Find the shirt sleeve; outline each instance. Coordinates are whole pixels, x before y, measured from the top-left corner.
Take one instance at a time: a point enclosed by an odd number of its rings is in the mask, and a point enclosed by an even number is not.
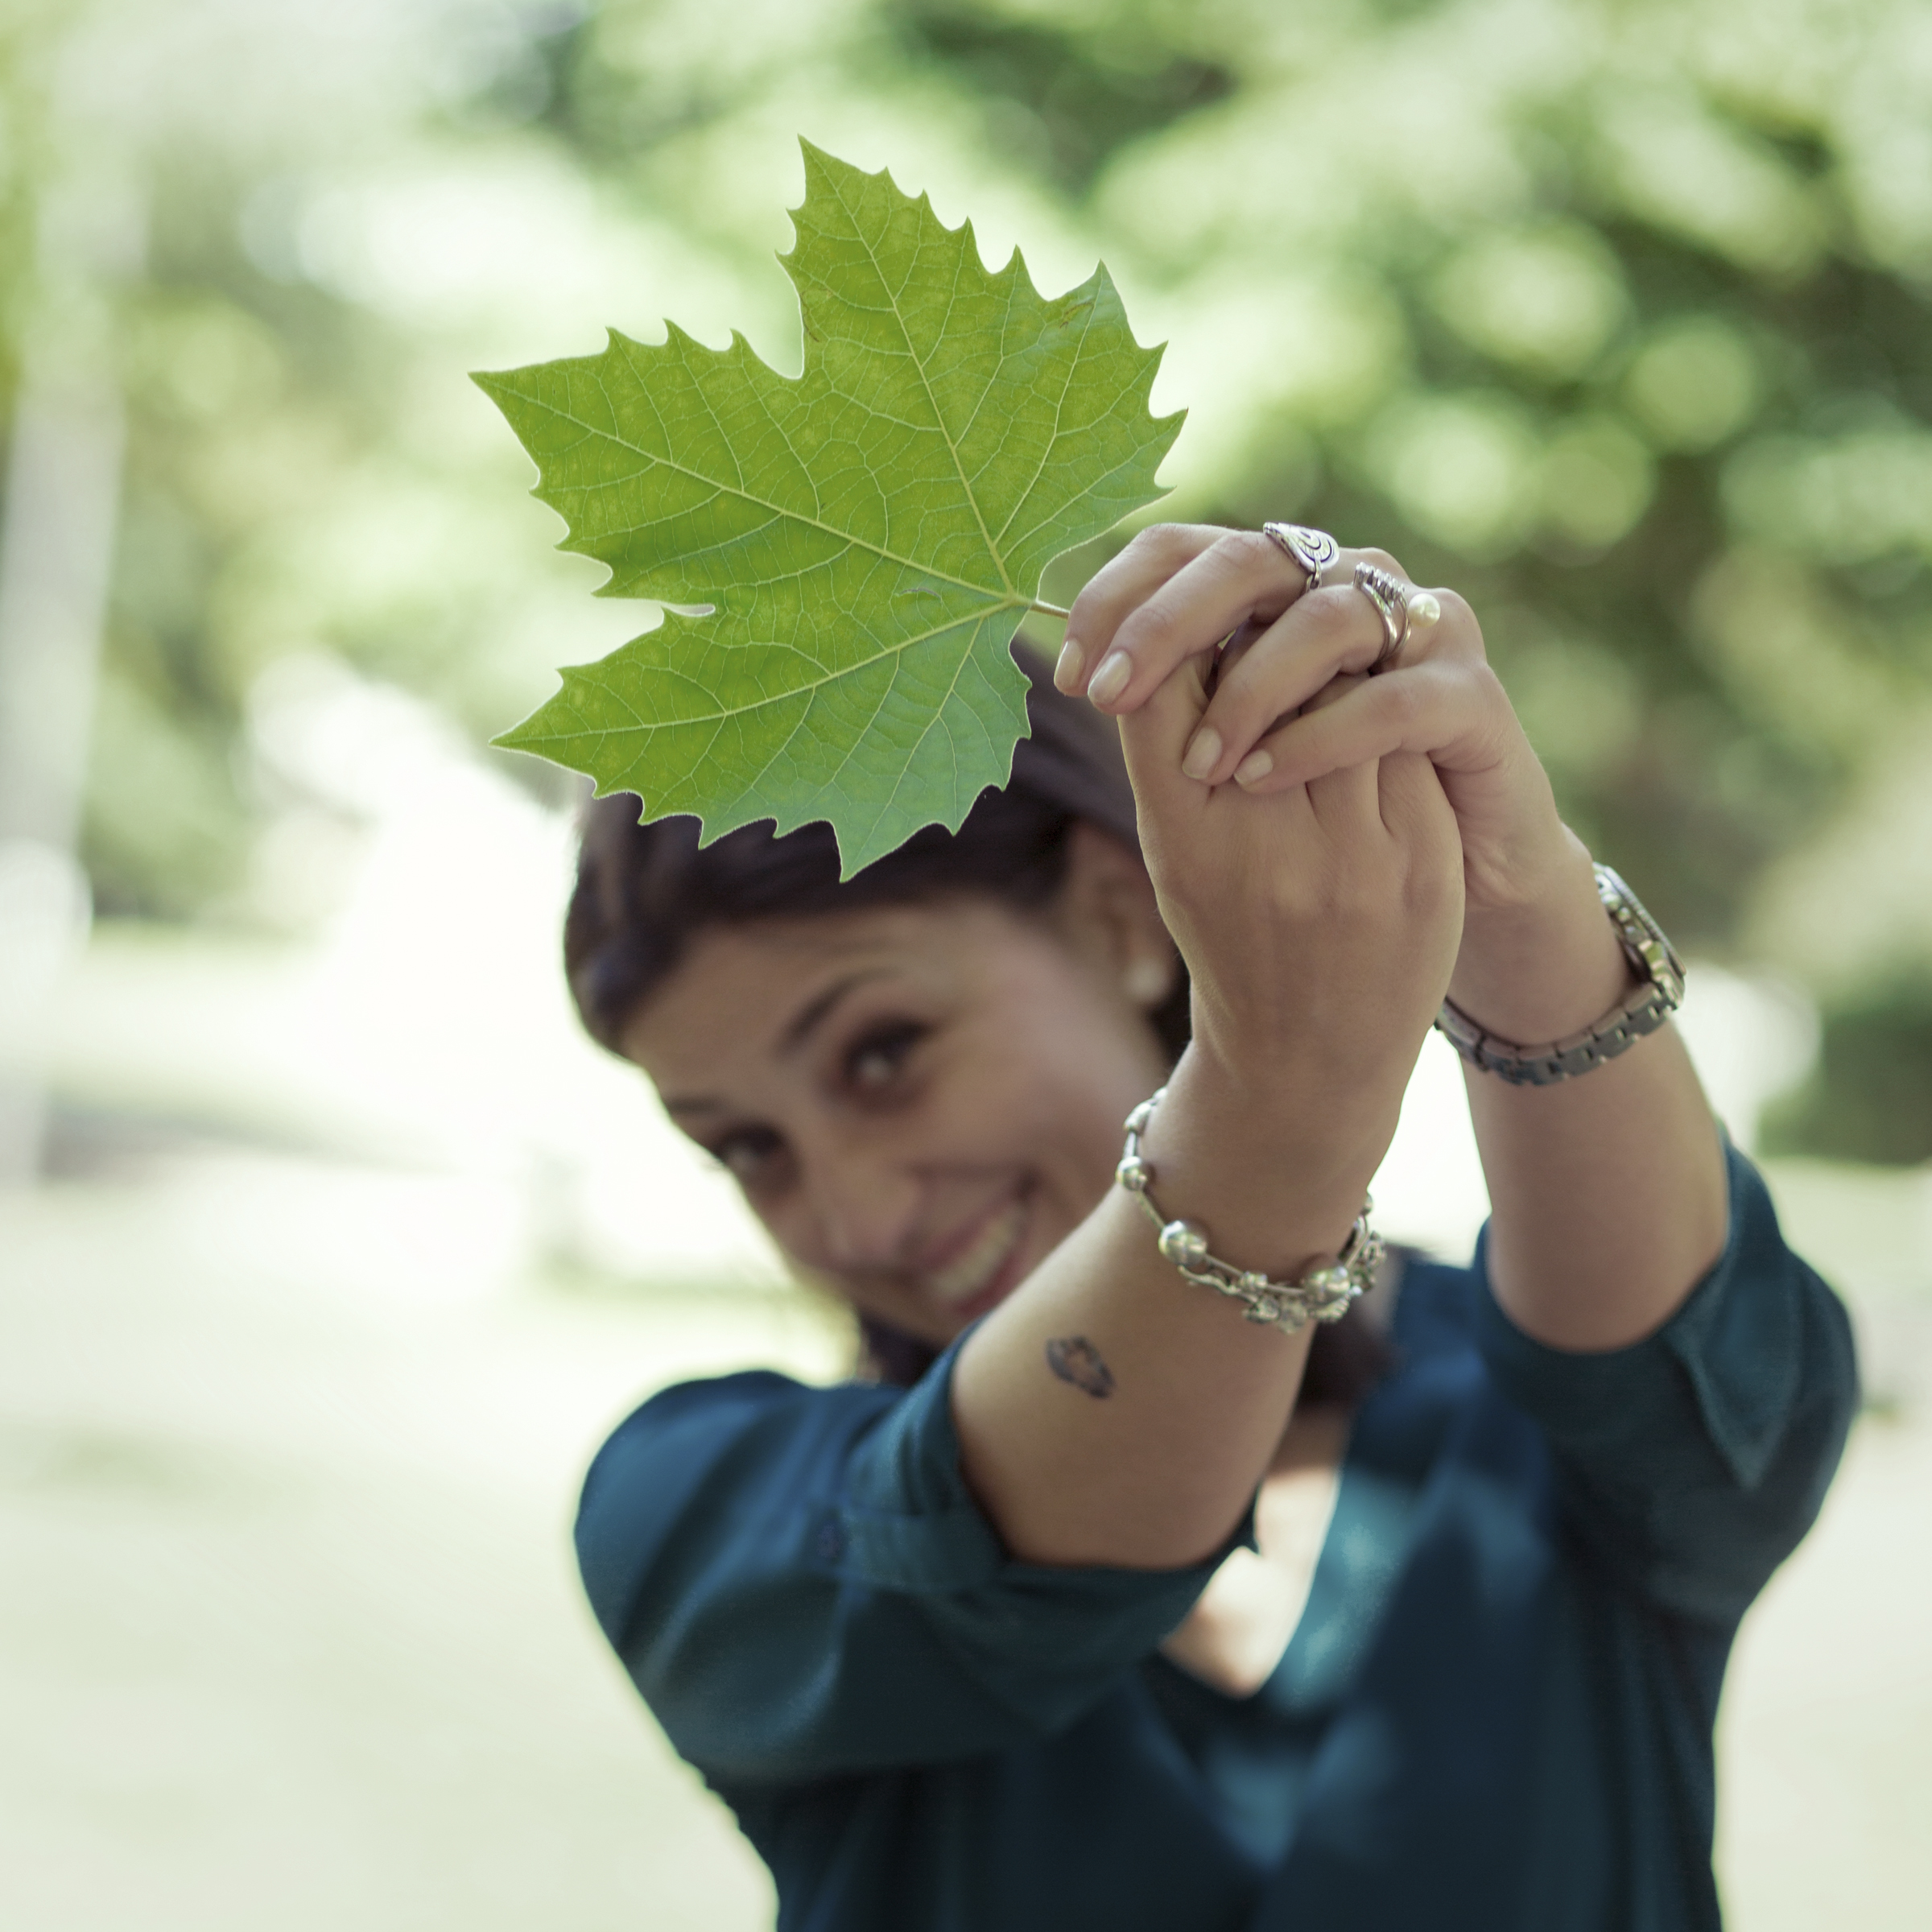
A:
[[[1712,1623],[1733,1624],[1814,1521],[1838,1463],[1859,1397],[1850,1325],[1838,1298],[1784,1241],[1762,1177],[1736,1149],[1728,1149],[1730,1211],[1726,1248],[1713,1269],[1661,1330],[1627,1348],[1596,1355],[1563,1352],[1534,1341],[1509,1322],[1488,1287],[1485,1243],[1478,1251],[1478,1341],[1499,1387],[1543,1427],[1557,1459],[1567,1519],[1618,1579],[1670,1611]]]
[[[1071,1724],[1183,1618],[1225,1551],[1188,1569],[1161,1571],[1037,1567],[1010,1561],[961,1478],[949,1400],[953,1349],[910,1392],[857,1385],[815,1389],[766,1373],[677,1386],[644,1405],[606,1443],[588,1475],[575,1532],[580,1564],[594,1612],[635,1682],[679,1752],[717,1781],[782,1782],[963,1757],[1038,1739]]]

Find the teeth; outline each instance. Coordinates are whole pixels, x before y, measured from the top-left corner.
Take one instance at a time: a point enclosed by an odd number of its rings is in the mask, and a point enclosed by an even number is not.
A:
[[[968,1300],[987,1286],[1006,1261],[1023,1230],[1026,1216],[1026,1203],[1019,1199],[992,1219],[967,1249],[945,1267],[927,1278],[925,1286],[929,1295],[950,1307]]]

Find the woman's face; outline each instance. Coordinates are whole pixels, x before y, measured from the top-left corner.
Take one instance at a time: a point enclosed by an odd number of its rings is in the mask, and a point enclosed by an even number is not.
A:
[[[1066,887],[1050,914],[1030,919],[983,897],[701,931],[678,968],[632,1019],[621,1044],[653,1080],[675,1121],[735,1174],[749,1203],[790,1258],[869,1315],[938,1345],[1002,1298],[1091,1211],[1111,1181],[1125,1113],[1164,1078],[1166,1063],[1147,1014],[1172,991],[1177,965],[1139,861],[1103,835],[1077,831]]]

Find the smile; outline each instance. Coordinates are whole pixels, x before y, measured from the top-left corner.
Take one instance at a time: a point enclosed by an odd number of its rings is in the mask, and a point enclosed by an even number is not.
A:
[[[966,1248],[945,1266],[925,1276],[921,1285],[926,1294],[950,1310],[968,1303],[990,1287],[1011,1257],[1024,1232],[1028,1217],[1028,1202],[1021,1197],[991,1217]]]

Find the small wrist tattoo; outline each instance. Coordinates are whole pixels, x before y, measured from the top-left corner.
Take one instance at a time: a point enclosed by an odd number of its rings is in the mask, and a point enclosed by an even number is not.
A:
[[[1044,1349],[1049,1370],[1056,1377],[1098,1400],[1111,1396],[1116,1386],[1114,1378],[1096,1346],[1084,1335],[1050,1339]]]

